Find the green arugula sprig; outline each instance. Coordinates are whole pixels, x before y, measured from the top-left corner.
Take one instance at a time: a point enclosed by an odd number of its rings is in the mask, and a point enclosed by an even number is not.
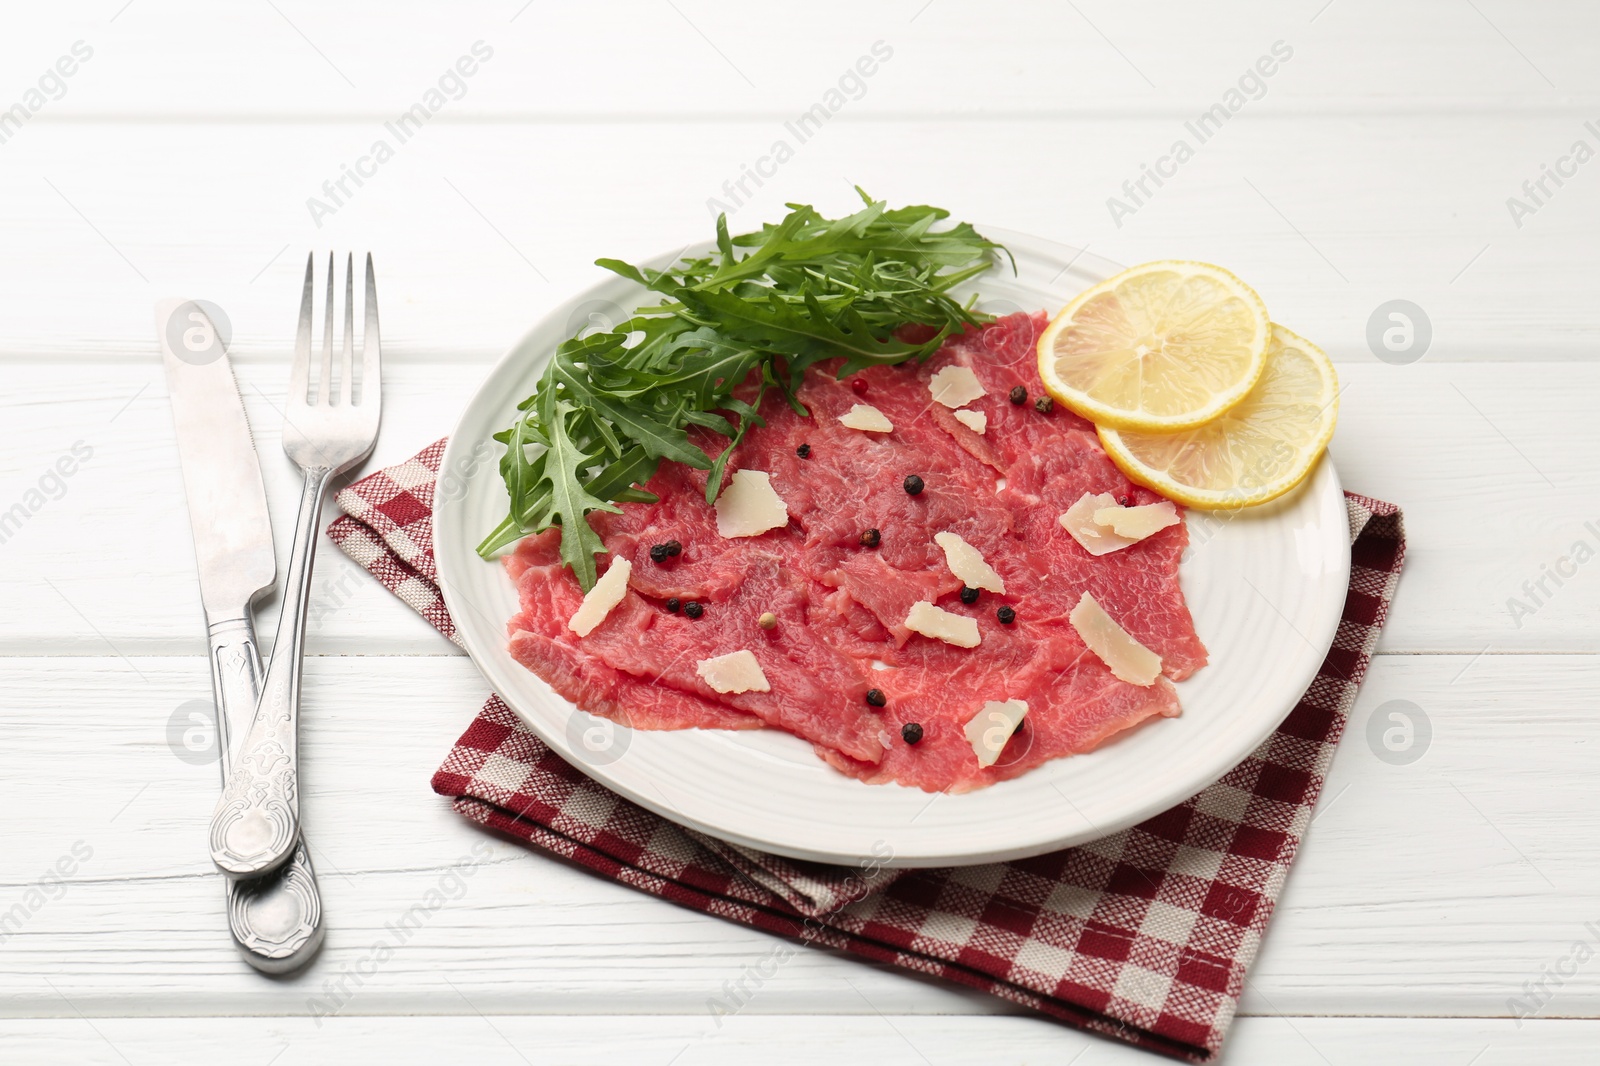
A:
[[[757,410],[768,389],[778,389],[799,414],[807,413],[794,395],[809,365],[841,357],[840,378],[868,366],[927,358],[951,334],[992,320],[948,295],[953,288],[991,268],[1000,247],[964,223],[935,228],[949,213],[929,205],[891,209],[857,189],[867,207],[852,216],[829,221],[807,205],[791,205],[783,220],[752,233],[729,236],[725,215],[716,221],[717,254],[680,261],[666,270],[643,269],[611,258],[596,262],[664,298],[610,331],[576,336],[559,345],[533,396],[520,403],[517,423],[494,437],[508,448],[499,466],[510,497],[509,514],[477,549],[486,558],[526,535],[561,525],[561,555],[586,591],[596,582],[595,554],[606,550],[586,516],[628,502],[655,502],[642,488],[664,458],[708,471],[707,503],[719,493],[726,459],[752,425],[765,425]],[[731,439],[714,462],[687,437],[692,425]],[[932,336],[918,344],[899,340],[893,333],[907,323],[932,328]],[[756,388],[752,399],[739,399],[732,391],[748,382]]]

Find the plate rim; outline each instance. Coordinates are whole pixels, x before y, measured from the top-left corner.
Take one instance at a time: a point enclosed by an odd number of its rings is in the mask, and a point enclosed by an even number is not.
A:
[[[955,854],[896,854],[890,857],[824,850],[763,838],[696,818],[607,775],[602,767],[568,752],[565,738],[519,706],[500,657],[544,685],[544,681],[510,657],[503,640],[489,648],[480,648],[464,626],[456,624],[461,645],[485,679],[517,718],[568,763],[604,788],[668,820],[738,846],[795,859],[828,863],[851,863],[867,860],[896,869],[975,865],[1026,858],[1103,839],[1180,804],[1215,783],[1250,756],[1288,718],[1300,696],[1279,712],[1263,716],[1238,755],[1186,779],[1183,789],[1152,789],[1152,797],[1114,819],[1059,832],[1053,839],[985,850],[964,849]],[[442,455],[432,503],[433,545],[441,595],[452,618],[461,618],[466,604],[454,578],[456,553],[445,549],[452,536],[440,522],[452,478],[448,471],[476,468],[474,455],[480,441],[468,441],[461,430],[493,381],[531,355],[525,350],[551,319],[571,315],[585,303],[596,301],[613,302],[597,294],[617,281],[608,275],[544,312],[488,370],[459,414]],[[1068,267],[1081,262],[1115,273],[1121,265],[1070,245],[999,226],[978,226],[980,232],[1053,254]],[[1329,611],[1321,631],[1308,637],[1316,653],[1305,658],[1294,689],[1303,694],[1314,681],[1336,637],[1343,603],[1338,611]],[[1331,480],[1329,490],[1342,502],[1345,496],[1331,454],[1325,454],[1297,494]],[[1329,581],[1347,591],[1351,564],[1349,538],[1342,538]],[[644,265],[660,268],[713,243],[704,240],[643,260]],[[466,545],[465,555],[477,560],[475,545]]]

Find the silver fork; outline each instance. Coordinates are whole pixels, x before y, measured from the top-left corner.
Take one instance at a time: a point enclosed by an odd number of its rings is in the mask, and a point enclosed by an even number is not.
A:
[[[347,257],[342,355],[335,390],[333,350],[335,263],[330,251],[322,350],[315,394],[311,390],[314,255],[308,257],[283,434],[284,451],[303,471],[304,481],[273,652],[252,723],[213,816],[210,838],[213,862],[232,878],[256,877],[274,870],[290,857],[298,840],[297,733],[305,617],[324,490],[331,478],[361,461],[371,452],[379,429],[381,401],[381,353],[375,279],[370,253],[365,264],[365,321],[358,388],[354,378],[353,256]]]

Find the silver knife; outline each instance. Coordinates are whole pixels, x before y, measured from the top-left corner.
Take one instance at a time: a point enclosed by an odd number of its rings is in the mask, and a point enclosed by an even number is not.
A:
[[[263,479],[239,391],[215,323],[204,307],[194,301],[164,300],[156,304],[156,327],[162,349],[196,556],[209,641],[219,763],[225,789],[232,761],[231,722],[250,720],[264,672],[253,628],[252,600],[275,583],[276,568]],[[225,877],[228,921],[232,938],[249,964],[266,973],[287,973],[307,963],[323,939],[322,908],[314,871],[302,839],[286,864],[269,876],[245,882]]]

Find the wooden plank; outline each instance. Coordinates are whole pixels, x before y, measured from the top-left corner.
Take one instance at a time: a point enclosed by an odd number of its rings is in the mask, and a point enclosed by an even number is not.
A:
[[[1169,1],[1135,12],[1110,3],[996,5],[977,14],[962,5],[902,0],[865,9],[844,0],[821,0],[783,17],[723,0],[691,0],[671,5],[632,0],[599,10],[487,1],[399,13],[371,0],[331,9],[296,0],[221,9],[192,0],[130,10],[50,7],[24,11],[0,53],[7,70],[42,73],[79,38],[94,47],[93,57],[39,113],[45,123],[84,116],[186,119],[205,117],[394,116],[419,100],[480,39],[494,52],[471,77],[442,87],[440,121],[509,115],[595,120],[624,113],[666,121],[751,114],[791,117],[838,89],[841,116],[1036,113],[1190,113],[1215,101],[1280,40],[1291,55],[1249,107],[1271,112],[1328,109],[1380,112],[1399,106],[1429,110],[1582,106],[1600,95],[1589,46],[1596,23],[1592,8],[1572,1],[1524,11],[1506,3],[1379,5],[1365,2],[1285,7],[1257,0],[1194,7]],[[889,57],[860,87],[842,77],[879,40]]]
[[[1087,1066],[1143,1066],[1164,1060],[1110,1040],[1081,1034],[1051,1022],[1025,1016],[982,1018],[867,1014],[781,1016],[739,1015],[717,1030],[693,1018],[605,1014],[575,1017],[474,1016],[461,1004],[462,1017],[340,1017],[317,1024],[302,1018],[113,1018],[0,1022],[0,1036],[19,1061],[69,1061],[87,1066],[123,1066],[128,1061],[265,1062],[276,1053],[278,1066],[315,1062],[379,1060],[398,1066],[426,1066],[464,1053],[487,1065],[553,1061],[579,1066],[628,1062],[680,1063],[686,1066],[863,1058],[888,1066],[968,1063],[1015,1064],[1080,1061]],[[1400,1020],[1314,1017],[1245,1018],[1236,1021],[1225,1049],[1228,1066],[1325,1066],[1329,1062],[1402,1061],[1420,1066],[1460,1066],[1476,1055],[1486,1064],[1536,1061],[1551,1066],[1591,1063],[1600,1024],[1592,1021],[1536,1021],[1519,1028],[1503,1019]]]
[[[1600,367],[1590,364],[1433,364],[1346,364],[1335,457],[1346,487],[1404,505],[1413,547],[1383,648],[1397,652],[1589,651],[1600,647],[1600,573],[1571,561],[1578,542],[1600,549],[1600,509],[1594,508],[1596,477],[1587,457],[1600,443],[1589,400],[1600,387]],[[81,365],[70,372],[40,363],[11,364],[0,408],[0,512],[21,500],[77,441],[95,450],[72,477],[1,544],[0,598],[30,609],[0,613],[0,654],[196,654],[202,647],[194,564],[162,372],[154,362]],[[328,543],[319,553],[309,646],[313,654],[451,654],[453,648]],[[444,433],[477,382],[479,366],[400,362],[387,369],[385,418],[376,457],[365,469],[402,460]],[[274,510],[280,559],[285,556],[300,481],[276,442],[286,379],[281,365],[248,359],[238,367]],[[1559,586],[1545,575],[1557,567],[1576,572]],[[94,564],[85,564],[84,545],[97,544]],[[269,635],[274,615],[269,603],[261,627]],[[473,476],[497,477],[489,467]]]
[[[1272,118],[1241,115],[1161,186],[1125,191],[1188,133],[1176,117],[997,120],[981,128],[944,119],[830,126],[804,143],[764,186],[725,190],[788,133],[779,121],[717,122],[684,130],[660,124],[489,123],[426,128],[360,187],[348,182],[332,215],[307,202],[335,203],[323,189],[386,135],[381,124],[80,124],[28,127],[4,145],[0,208],[9,253],[0,275],[11,298],[0,358],[148,360],[153,299],[175,293],[210,299],[225,308],[245,357],[281,357],[292,330],[305,248],[372,249],[377,255],[390,360],[498,358],[539,316],[600,278],[596,256],[647,257],[710,235],[714,212],[729,206],[736,229],[776,217],[786,200],[807,200],[832,213],[853,208],[852,182],[897,202],[937,202],[968,219],[1041,235],[1126,263],[1177,257],[1221,262],[1258,286],[1275,318],[1322,344],[1340,361],[1374,363],[1366,325],[1379,306],[1400,298],[1421,306],[1432,327],[1425,362],[1592,360],[1600,337],[1600,305],[1590,298],[1598,188],[1581,171],[1531,216],[1512,219],[1506,201],[1586,131],[1575,116],[1400,116]],[[631,160],[648,161],[649,181],[630,178]],[[118,183],[94,178],[113,159]]]
[[[0,912],[27,901],[27,888],[75,845],[92,850],[68,884],[1,944],[0,1015],[71,1017],[44,979],[60,982],[77,1009],[91,1016],[164,1015],[295,1014],[352,967],[373,968],[349,1009],[360,1014],[455,1012],[455,989],[486,1013],[703,1013],[707,999],[773,950],[771,937],[664,903],[497,839],[487,857],[472,850],[487,839],[426,790],[429,776],[485,695],[483,684],[461,658],[316,658],[307,664],[303,806],[330,918],[327,948],[302,978],[266,983],[235,958],[219,916],[220,884],[202,844],[215,786],[214,766],[183,763],[168,744],[168,724],[185,703],[208,692],[203,659],[137,659],[142,678],[118,660],[0,658],[0,806],[16,812],[0,884]],[[1594,656],[1381,656],[1364,688],[1313,827],[1288,884],[1242,1004],[1248,1014],[1506,1017],[1548,969],[1575,970],[1548,993],[1540,1017],[1600,1017],[1600,967],[1569,964],[1577,941],[1593,942],[1597,787],[1587,753],[1600,739],[1592,704]],[[759,1013],[859,1013],[861,993],[888,1014],[994,1013],[998,1002],[821,951],[793,957],[757,996]],[[1366,734],[1371,714],[1386,728],[1393,699],[1412,702],[1432,723],[1423,758],[1406,766],[1380,760]],[[393,929],[435,889],[450,899],[402,938]],[[379,942],[393,950],[380,966],[367,965]]]

